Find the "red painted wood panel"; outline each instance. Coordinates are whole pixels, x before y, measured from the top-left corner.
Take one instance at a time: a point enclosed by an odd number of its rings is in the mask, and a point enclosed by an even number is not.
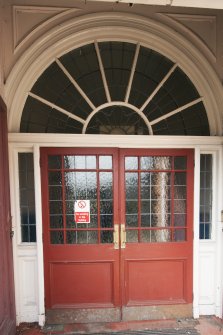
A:
[[[88,260],[84,262],[55,262],[50,264],[50,280],[51,284],[50,291],[51,302],[54,307],[63,305],[68,307],[82,305],[86,304],[89,308],[89,305],[100,307],[104,306],[109,307],[114,306],[114,289],[113,285],[114,271],[114,266],[113,262],[103,261],[102,262],[96,261],[89,262]],[[61,274],[63,274],[63,278],[61,278]]]
[[[186,265],[184,259],[173,259],[137,260],[126,261],[126,282],[128,285],[126,289],[128,295],[127,302],[128,305],[142,304],[151,305],[165,303],[186,303],[185,296],[185,269]]]
[[[13,271],[12,248],[12,244],[10,236],[11,226],[11,222],[9,188],[8,152],[7,127],[7,118],[6,107],[0,96],[0,334],[9,335],[15,335],[15,313],[14,292]]]

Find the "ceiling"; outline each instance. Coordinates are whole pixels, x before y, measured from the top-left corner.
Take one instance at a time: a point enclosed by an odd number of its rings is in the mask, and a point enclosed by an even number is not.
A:
[[[212,0],[214,1],[206,0],[87,0],[88,2],[93,1],[110,2],[123,3],[127,3],[132,6],[136,4],[153,5],[173,6],[184,7],[202,8],[217,9],[223,9],[223,1],[221,0]]]

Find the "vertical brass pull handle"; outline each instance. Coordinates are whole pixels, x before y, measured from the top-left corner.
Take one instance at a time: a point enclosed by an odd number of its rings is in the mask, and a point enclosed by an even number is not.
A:
[[[114,249],[119,249],[119,226],[118,224],[114,224],[113,240],[114,244]]]
[[[125,225],[123,224],[121,224],[121,247],[122,249],[126,248],[126,236]]]

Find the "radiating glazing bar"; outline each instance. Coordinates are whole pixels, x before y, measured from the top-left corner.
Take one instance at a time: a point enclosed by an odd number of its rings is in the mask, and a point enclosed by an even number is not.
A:
[[[27,93],[33,98],[52,108],[57,110],[62,113],[70,117],[70,118],[75,120],[83,124],[85,123],[85,120],[73,114],[51,102],[31,92]]]
[[[60,61],[59,59],[56,59],[56,63],[74,86],[84,99],[92,109],[93,111],[96,107],[95,106],[85,93],[81,88],[74,78],[71,75]]]
[[[97,42],[93,43],[95,44],[95,48],[99,64],[99,66],[101,74],[104,87],[108,103],[109,102],[111,102],[111,98],[108,86],[106,77],[103,64],[101,57],[101,56],[98,44]]]
[[[203,101],[203,98],[199,98],[195,100],[180,107],[171,112],[167,113],[167,114],[160,117],[150,122],[150,124],[151,126],[155,124],[160,122],[161,121],[170,117],[188,108],[193,106],[193,105],[197,104],[202,101]]]

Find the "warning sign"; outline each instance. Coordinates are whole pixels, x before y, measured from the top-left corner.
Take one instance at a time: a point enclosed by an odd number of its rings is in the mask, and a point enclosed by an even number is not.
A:
[[[75,222],[78,223],[90,223],[90,200],[76,200],[74,206]]]

